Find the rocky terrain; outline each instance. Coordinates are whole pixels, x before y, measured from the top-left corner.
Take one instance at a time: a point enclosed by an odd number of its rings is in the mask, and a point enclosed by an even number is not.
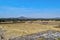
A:
[[[10,40],[38,40],[39,38],[43,38],[45,40],[57,40],[57,38],[60,38],[60,31],[52,30],[48,30],[46,31],[40,32],[28,35],[21,36],[17,37],[12,37],[7,39]],[[4,34],[5,30],[2,30],[0,27],[0,40],[7,40],[5,37],[5,32]]]
[[[11,40],[37,40],[39,38],[44,38],[44,40],[57,40],[55,39],[60,38],[60,32],[58,31],[53,30],[49,30],[47,31],[41,32],[33,34],[23,36],[12,38],[8,39]]]

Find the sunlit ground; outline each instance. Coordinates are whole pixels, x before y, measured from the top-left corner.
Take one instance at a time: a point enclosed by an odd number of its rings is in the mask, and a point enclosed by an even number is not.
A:
[[[60,31],[60,28],[55,28],[54,26],[56,25],[44,25],[37,23],[17,23],[13,24],[0,24],[0,28],[4,29],[5,31],[6,29],[5,35],[7,38],[19,36],[30,34],[39,32],[49,30],[56,30]],[[56,21],[56,23],[57,23],[57,22]]]

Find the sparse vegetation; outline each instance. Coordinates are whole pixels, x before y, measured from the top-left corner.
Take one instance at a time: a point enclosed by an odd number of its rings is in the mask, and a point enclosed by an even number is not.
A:
[[[10,23],[10,20],[9,22],[8,20],[9,23],[5,24],[4,22],[6,21],[2,22],[2,25],[0,22],[0,28],[2,28],[6,30],[7,30],[5,34],[6,38],[14,37],[21,36],[29,34],[37,33],[42,31],[51,30],[56,30],[60,31],[60,29],[56,29],[59,28],[60,28],[60,25],[54,27],[54,25],[58,25],[56,24],[60,23],[60,21],[47,21],[35,20],[29,20],[29,23],[27,20],[23,21],[21,19],[18,23],[15,19],[15,22],[13,19],[14,23]],[[38,40],[40,40],[39,38]],[[47,24],[47,25],[46,26],[46,24]],[[51,24],[52,24],[52,25],[51,26]]]
[[[60,40],[60,38],[57,38],[57,40]]]
[[[36,40],[46,40],[43,38],[39,38]]]
[[[60,28],[60,25],[56,25],[58,26],[55,26],[55,28]]]
[[[4,31],[1,27],[0,30],[0,40],[6,40],[5,35],[5,29]]]

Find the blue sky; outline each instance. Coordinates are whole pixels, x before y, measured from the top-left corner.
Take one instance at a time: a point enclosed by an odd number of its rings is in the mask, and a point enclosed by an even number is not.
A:
[[[49,18],[60,17],[60,0],[0,0],[0,18],[3,17],[18,17],[22,16],[29,17],[42,18]]]

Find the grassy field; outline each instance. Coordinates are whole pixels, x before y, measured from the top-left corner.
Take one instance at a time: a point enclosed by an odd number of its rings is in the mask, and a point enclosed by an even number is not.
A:
[[[5,30],[6,30],[5,34],[6,38],[15,37],[25,35],[35,33],[48,30],[56,30],[60,31],[60,28],[56,28],[54,27],[58,25],[58,24],[56,23],[60,23],[60,21],[58,22],[57,20],[56,22],[54,21],[55,22],[50,21],[55,25],[48,24],[42,25],[44,24],[36,23],[20,23],[8,24],[0,24],[0,28],[4,29]],[[57,25],[56,25],[56,24],[57,24]]]

